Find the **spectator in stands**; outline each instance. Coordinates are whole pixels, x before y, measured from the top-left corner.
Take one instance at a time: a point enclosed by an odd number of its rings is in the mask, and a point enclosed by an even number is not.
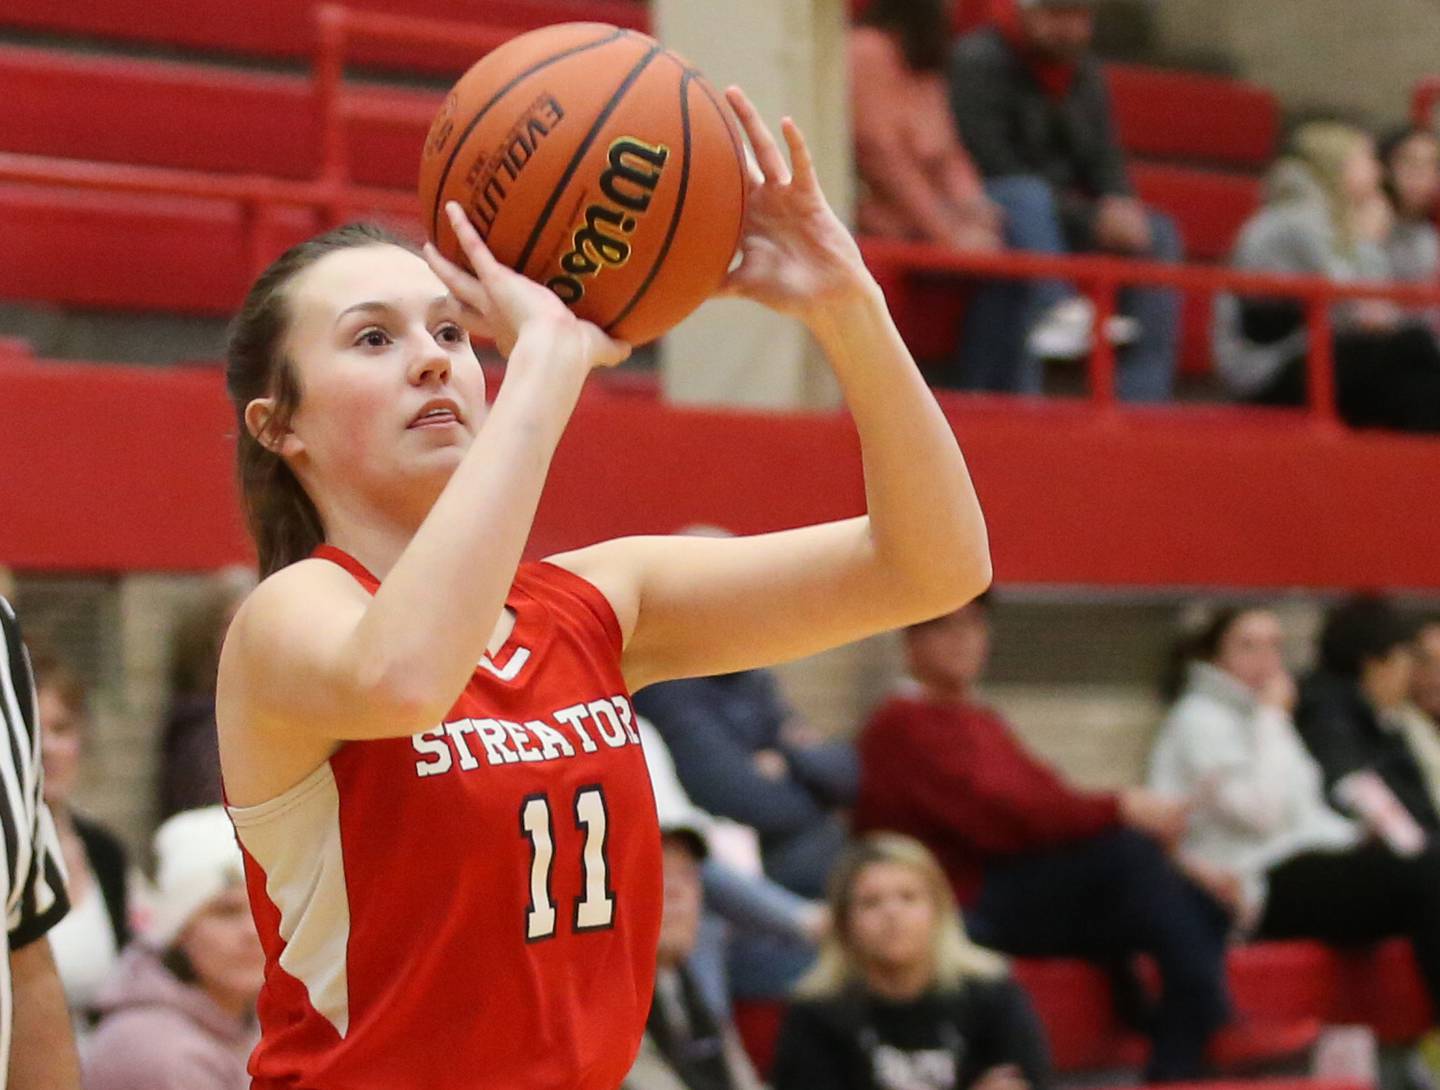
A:
[[[778,1090],[1048,1090],[1051,1076],[1044,1034],[1024,992],[1010,979],[1000,958],[973,945],[966,936],[947,881],[934,856],[916,840],[892,834],[873,834],[852,845],[836,868],[829,899],[836,926],[816,967],[801,985],[781,1032],[772,1082]]]
[[[760,1084],[724,1008],[715,1006],[693,976],[688,963],[700,933],[703,902],[701,869],[707,854],[702,824],[673,811],[661,814],[664,895],[654,997],[641,1046],[633,1067],[622,1085],[622,1090],[760,1090]]]
[[[757,837],[753,829],[706,814],[693,805],[680,782],[669,750],[657,729],[642,717],[637,724],[662,826],[669,820],[697,833],[705,848],[701,870],[705,917],[685,966],[694,985],[715,1010],[727,1010],[731,1000],[726,955],[732,945],[754,943],[759,946],[757,960],[763,959],[775,940],[796,951],[801,960],[829,930],[829,914],[823,903],[808,900],[790,892],[763,874]]]
[[[79,1030],[84,1030],[98,993],[130,937],[129,868],[126,851],[117,837],[102,825],[77,813],[73,804],[90,732],[89,700],[86,686],[68,664],[50,650],[36,646],[33,661],[41,734],[45,800],[53,815],[67,869],[71,911],[50,931],[50,941],[67,1000]]]
[[[1393,220],[1380,187],[1380,169],[1371,139],[1361,131],[1329,121],[1303,125],[1269,178],[1266,205],[1243,227],[1232,258],[1238,269],[1318,276],[1342,282],[1390,280],[1395,272],[1385,248]],[[1335,306],[1333,347],[1337,404],[1342,416],[1353,425],[1424,431],[1440,430],[1440,353],[1434,336],[1420,321],[1388,301],[1360,299]],[[1237,397],[1260,405],[1301,405],[1306,399],[1309,337],[1302,304],[1292,299],[1217,296],[1214,318],[1214,350],[1221,378]]]
[[[844,743],[826,743],[794,715],[781,696],[773,674],[756,669],[725,676],[672,681],[652,686],[635,695],[635,709],[656,727],[668,747],[683,788],[697,806],[710,813],[752,827],[758,833],[765,874],[792,892],[812,901],[823,897],[827,877],[847,838],[841,809],[852,803],[859,774],[853,748]],[[737,996],[761,998],[784,994],[809,964],[814,954],[810,945],[776,938],[736,945],[732,959],[732,988]]]
[[[243,1090],[251,1085],[245,1066],[259,1035],[254,1007],[263,978],[263,954],[250,917],[240,854],[230,822],[220,806],[176,814],[155,833],[156,877],[152,918],[143,939],[131,944],[99,1002],[104,1015],[85,1058],[87,1090]]]
[[[1238,885],[1237,915],[1246,930],[1263,939],[1314,938],[1345,945],[1396,935],[1410,936],[1431,998],[1440,1002],[1440,850],[1434,845],[1402,851],[1326,804],[1321,770],[1298,737],[1290,717],[1296,689],[1284,666],[1280,620],[1266,608],[1224,609],[1185,646],[1183,692],[1162,727],[1152,755],[1150,783],[1156,790],[1182,792],[1198,799],[1181,851],[1208,867],[1234,875]]]
[[[1004,719],[973,699],[990,652],[989,603],[983,598],[950,615],[905,630],[910,686],[876,710],[858,742],[862,773],[854,823],[858,831],[890,830],[914,836],[936,853],[952,884],[973,938],[984,946],[1024,956],[1082,956],[1116,969],[1141,952],[1152,954],[1161,972],[1163,992],[1150,1027],[1154,1042],[1148,1075],[1157,1082],[1198,1077],[1204,1072],[1207,1041],[1229,1016],[1222,960],[1230,919],[1219,901],[1173,865],[1167,853],[1185,831],[1186,805],[1141,789],[1099,794],[1075,790],[1023,748]]]
[[[948,64],[951,101],[962,141],[986,180],[987,193],[1004,209],[1008,243],[1019,249],[1048,253],[1099,251],[1165,261],[1179,261],[1183,250],[1173,220],[1144,206],[1135,196],[1124,155],[1117,140],[1102,68],[1091,52],[1094,24],[1093,0],[1020,0],[1015,23],[986,28],[958,41]],[[1129,401],[1165,401],[1172,395],[1179,325],[1179,298],[1173,290],[1135,289],[1123,293],[1121,310],[1139,325],[1105,331],[1115,340],[1139,330],[1135,342],[1121,354],[1117,381],[1120,396]],[[1018,389],[1034,381],[1024,355],[990,341],[1014,336],[1013,331],[968,323],[963,363],[973,386]],[[1009,372],[980,371],[1007,357]],[[1093,323],[1093,314],[1081,315],[1085,326]]]
[[[1393,222],[1386,245],[1391,275],[1398,280],[1432,284],[1440,275],[1440,235],[1434,223],[1440,196],[1440,138],[1431,130],[1407,126],[1391,134],[1380,145],[1380,156],[1384,171],[1383,189],[1390,202]]]
[[[215,720],[215,694],[220,648],[235,611],[255,584],[254,575],[244,568],[229,568],[213,574],[201,597],[181,619],[174,638],[171,668],[171,699],[163,731],[159,778],[159,815],[162,820],[178,812],[222,803],[218,742]]]
[[[1430,796],[1425,776],[1406,738],[1401,717],[1409,695],[1414,663],[1413,630],[1384,599],[1358,596],[1333,608],[1326,618],[1320,641],[1319,668],[1302,683],[1295,721],[1304,743],[1318,762],[1332,801],[1376,830],[1399,852],[1414,854],[1440,827],[1440,815]]]

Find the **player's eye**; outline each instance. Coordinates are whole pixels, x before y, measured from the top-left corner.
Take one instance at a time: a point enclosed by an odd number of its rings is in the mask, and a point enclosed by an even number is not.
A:
[[[382,329],[378,327],[367,327],[358,334],[354,343],[358,346],[369,348],[382,348],[388,346],[391,342],[389,335]]]
[[[465,343],[467,338],[464,330],[456,324],[447,322],[441,325],[435,332],[435,337],[440,343],[453,346]]]

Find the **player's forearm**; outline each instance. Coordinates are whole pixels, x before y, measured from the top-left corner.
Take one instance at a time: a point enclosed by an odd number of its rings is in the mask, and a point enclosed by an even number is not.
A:
[[[365,664],[366,680],[423,719],[444,714],[471,675],[497,624],[528,537],[553,454],[578,399],[587,372],[568,330],[545,325],[526,329],[512,352],[507,380],[475,440],[421,526],[383,582],[354,637],[355,660]]]
[[[80,1090],[80,1075],[70,1018],[48,941],[42,938],[9,955],[13,985],[14,1017],[8,1086],[13,1090]]]
[[[924,381],[889,314],[879,289],[871,280],[849,303],[813,317],[809,325],[829,357],[857,427],[861,442],[870,536],[887,582],[922,614],[935,615],[957,607],[987,587],[992,572],[984,517],[961,452],[949,424]]]

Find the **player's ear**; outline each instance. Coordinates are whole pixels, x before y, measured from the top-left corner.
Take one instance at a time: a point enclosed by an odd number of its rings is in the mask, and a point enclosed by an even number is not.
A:
[[[270,452],[282,457],[293,456],[303,450],[303,443],[293,430],[279,425],[275,417],[275,397],[260,397],[252,400],[245,408],[244,421],[249,434]]]

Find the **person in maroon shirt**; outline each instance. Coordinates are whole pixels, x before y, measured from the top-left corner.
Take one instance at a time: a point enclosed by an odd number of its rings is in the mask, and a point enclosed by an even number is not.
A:
[[[984,672],[990,647],[989,602],[982,598],[949,615],[911,627],[905,633],[911,684],[877,709],[858,740],[862,779],[853,821],[857,832],[888,830],[912,835],[930,847],[945,867],[976,943],[1018,956],[1085,956],[1112,968],[1126,965],[1137,952],[1151,954],[1161,971],[1162,993],[1146,1027],[1154,1041],[1146,1079],[1166,1082],[1203,1076],[1208,1038],[1230,1018],[1223,963],[1229,919],[1218,900],[1172,863],[1168,853],[1185,829],[1187,806],[1139,789],[1099,794],[1077,790],[1023,748],[1001,715],[973,701],[972,689]]]

